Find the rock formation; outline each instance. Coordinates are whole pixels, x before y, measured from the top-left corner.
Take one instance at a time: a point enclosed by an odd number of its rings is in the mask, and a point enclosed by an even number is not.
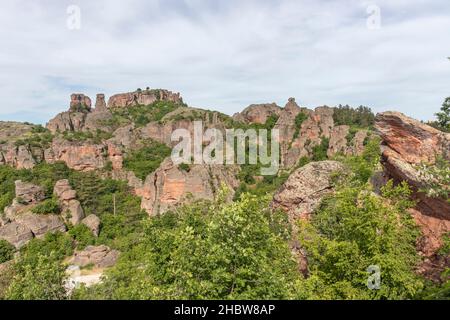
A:
[[[98,237],[99,234],[101,221],[100,220],[96,215],[92,214],[91,214],[85,218],[80,222],[85,225],[91,230],[94,235],[94,236]]]
[[[442,235],[450,232],[450,203],[444,199],[430,197],[419,191],[427,185],[427,178],[420,174],[417,167],[422,163],[434,163],[438,154],[448,160],[450,159],[450,134],[442,132],[408,117],[398,112],[385,112],[377,115],[375,127],[382,139],[382,163],[387,177],[397,182],[407,181],[414,191],[413,196],[417,201],[417,208],[409,210],[422,231],[422,237],[418,244],[418,249],[426,258],[419,271],[432,278],[439,274],[450,261],[442,261],[442,257],[435,254],[442,245]]]
[[[112,267],[116,262],[119,256],[119,252],[117,250],[113,250],[108,247],[104,245],[98,246],[87,246],[84,250],[75,252],[74,257],[70,260],[70,264],[75,265],[81,267],[85,267],[89,265],[92,265],[97,268],[103,268]]]
[[[135,105],[149,105],[159,100],[165,101],[169,101],[178,103],[182,103],[183,101],[179,93],[174,93],[170,91],[161,89],[155,89],[151,90],[138,90],[134,92],[124,93],[114,95],[109,98],[108,103],[108,108],[114,108],[118,107],[120,108],[127,107]]]
[[[280,208],[289,214],[291,221],[299,218],[303,218],[307,219],[320,203],[323,197],[333,191],[331,180],[332,174],[337,173],[343,169],[343,165],[335,161],[321,161],[310,163],[294,171],[273,198],[272,207],[275,209]]]
[[[269,104],[253,104],[244,109],[242,112],[233,115],[233,119],[240,122],[249,123],[253,123],[264,124],[272,116],[279,116],[281,112],[281,107],[274,103]]]
[[[84,212],[79,201],[76,198],[76,192],[70,185],[68,179],[64,179],[56,182],[54,189],[54,194],[58,197],[64,218],[68,223],[69,221],[72,225],[76,225],[80,223],[84,217]]]
[[[91,106],[91,99],[83,94],[77,93],[75,93],[71,95],[70,107],[70,111],[78,111],[81,109],[85,109],[90,110]]]
[[[60,217],[56,215],[46,214],[41,215],[37,214],[27,213],[16,218],[16,222],[30,229],[34,236],[38,238],[42,237],[48,232],[56,232],[58,231],[63,232],[67,231],[64,223]]]
[[[21,200],[18,201],[23,204],[31,204],[36,203],[44,199],[45,198],[45,194],[43,188],[39,186],[35,185],[31,183],[22,182],[21,180],[17,180],[16,182],[15,180],[15,190],[16,198]]]
[[[12,222],[0,227],[0,239],[8,241],[11,244],[18,249],[19,249],[33,238],[33,233],[29,228],[24,225],[20,224],[16,222]]]
[[[238,182],[235,176],[236,167],[231,167],[220,165],[191,165],[189,171],[182,170],[178,166],[173,164],[170,158],[165,160],[155,172],[148,176],[142,189],[137,192],[142,196],[142,208],[153,215],[162,213],[180,204],[199,199],[213,200],[216,192],[223,184],[228,187],[232,191],[238,187]]]

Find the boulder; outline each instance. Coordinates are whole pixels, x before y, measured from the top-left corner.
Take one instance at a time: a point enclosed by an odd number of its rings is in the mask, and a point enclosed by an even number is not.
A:
[[[300,218],[309,218],[310,214],[315,210],[324,196],[334,191],[331,179],[332,174],[345,169],[341,163],[334,161],[322,161],[310,163],[294,171],[273,198],[272,207],[275,209],[279,208],[288,213],[291,221]]]
[[[22,182],[20,179],[15,182],[15,189],[16,199],[22,204],[34,204],[45,199],[45,193],[42,187],[35,185],[31,183]]]
[[[54,194],[57,196],[62,209],[62,213],[66,222],[70,222],[72,225],[76,225],[80,223],[84,217],[84,212],[79,201],[76,198],[76,191],[72,189],[67,179],[63,179],[56,182],[54,189]]]
[[[56,231],[64,232],[67,230],[62,220],[59,216],[55,215],[41,215],[29,213],[17,217],[15,221],[31,230],[31,231],[35,237],[39,238],[43,236],[48,232],[58,232]]]
[[[67,179],[63,179],[56,182],[54,188],[54,194],[62,201],[68,201],[74,199],[76,199],[76,192],[72,187]]]
[[[19,249],[27,243],[33,238],[33,234],[31,230],[27,226],[20,224],[16,222],[12,222],[0,227],[0,238],[7,241],[15,247]]]
[[[100,220],[96,215],[92,214],[91,214],[85,218],[80,222],[85,225],[91,230],[94,235],[94,236],[98,237],[99,234],[101,221]]]
[[[84,267],[89,265],[93,265],[98,268],[105,268],[114,266],[119,256],[119,251],[110,249],[110,248],[104,245],[98,246],[87,246],[84,250],[75,252],[74,256],[70,259],[70,264],[75,265],[80,267]]]

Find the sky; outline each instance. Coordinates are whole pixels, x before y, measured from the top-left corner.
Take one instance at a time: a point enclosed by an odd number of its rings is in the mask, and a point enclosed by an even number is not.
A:
[[[0,119],[44,123],[59,112],[67,110],[71,93],[86,93],[94,102],[96,93],[112,94],[133,91],[139,88],[162,88],[181,93],[187,105],[221,111],[231,115],[254,103],[275,102],[283,107],[290,96],[295,98],[299,105],[314,108],[318,106],[343,104],[370,106],[375,113],[394,109],[421,120],[432,120],[446,97],[450,95],[450,15],[450,1],[446,0],[204,0],[77,0],[46,0],[24,1],[0,0]]]

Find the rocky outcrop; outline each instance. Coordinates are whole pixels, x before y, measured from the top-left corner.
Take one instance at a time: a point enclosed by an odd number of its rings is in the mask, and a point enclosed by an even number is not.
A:
[[[20,224],[30,229],[34,236],[35,237],[40,238],[44,236],[48,232],[65,232],[66,230],[64,223],[60,217],[56,215],[52,215],[48,214],[46,215],[42,215],[36,214],[29,213],[22,215],[18,216],[15,221]]]
[[[114,266],[119,256],[119,251],[110,249],[110,248],[104,245],[98,246],[86,246],[85,250],[76,252],[72,258],[69,263],[81,267],[85,267],[89,265],[99,268],[105,268]]]
[[[97,94],[96,107],[93,111],[91,108],[91,102],[90,98],[82,94],[72,94],[69,110],[58,114],[47,123],[46,127],[54,134],[58,132],[62,133],[68,131],[76,132],[77,131],[93,131],[100,130],[108,132],[112,130],[106,123],[107,120],[111,119],[112,115],[110,111],[106,107],[104,94]]]
[[[450,204],[445,199],[428,197],[424,194],[418,191],[426,186],[428,178],[421,175],[417,167],[422,163],[434,163],[438,154],[448,160],[450,159],[450,134],[442,132],[429,126],[408,117],[398,112],[385,112],[377,115],[376,118],[375,128],[382,139],[382,163],[387,173],[397,181],[407,181],[413,188],[415,192],[414,195],[418,202],[417,207],[419,211],[428,215],[443,219],[450,220]]]
[[[71,95],[70,107],[70,111],[72,111],[76,112],[80,110],[90,110],[91,106],[91,99],[83,94],[79,93],[75,93]]]
[[[246,123],[252,123],[265,124],[268,119],[272,116],[279,116],[282,110],[275,102],[270,104],[253,104],[244,109],[245,110],[232,116],[234,120]]]
[[[94,236],[98,237],[99,234],[101,221],[100,220],[96,215],[92,214],[91,214],[85,218],[80,222],[85,225],[91,230],[94,235]]]
[[[232,191],[237,188],[239,183],[235,175],[237,169],[233,166],[211,165],[190,165],[189,171],[182,170],[178,166],[173,164],[170,158],[167,158],[155,172],[148,176],[142,189],[137,192],[142,198],[142,208],[152,215],[163,213],[170,209],[175,207],[180,204],[199,199],[213,200],[216,192],[224,184]]]
[[[84,212],[79,201],[76,198],[76,191],[72,189],[68,180],[64,179],[56,182],[54,189],[54,194],[58,197],[60,205],[62,210],[63,216],[66,221],[71,223],[72,225],[76,225],[80,223],[84,217]]]
[[[299,129],[295,123],[295,117],[287,115],[284,122],[281,124],[277,123],[276,128],[283,128],[286,124],[282,147],[283,152],[282,153],[282,162],[286,168],[291,168],[295,166],[301,157],[308,156],[308,157],[312,156],[314,146],[320,145],[323,139],[329,139],[334,124],[333,119],[333,109],[326,107],[319,107],[312,111],[307,109],[303,109],[300,111],[306,115],[306,119],[301,124]],[[298,134],[295,136],[295,131]]]
[[[419,191],[427,185],[429,178],[419,173],[418,166],[422,163],[434,164],[437,154],[450,160],[450,134],[442,132],[397,112],[385,112],[377,115],[375,127],[382,139],[382,155],[381,160],[386,176],[397,182],[407,181],[413,190],[413,198],[418,201],[415,209],[409,210],[423,233],[417,245],[417,249],[426,258],[417,271],[431,279],[439,279],[439,274],[450,264],[449,257],[443,257],[436,253],[443,243],[442,236],[450,231],[450,203],[443,198],[432,198]]]
[[[10,165],[18,169],[31,169],[36,165],[36,161],[31,150],[27,146],[23,145],[18,146],[12,145],[8,145],[0,155],[0,164],[5,164]]]
[[[19,249],[33,238],[33,234],[31,230],[27,227],[23,225],[16,222],[12,222],[0,227],[0,239],[8,241],[11,244],[18,249]]]
[[[105,95],[103,94],[97,94],[96,97],[95,107],[95,111],[99,112],[100,111],[106,111],[107,107],[105,99]]]
[[[45,151],[45,158],[46,162],[51,163],[62,161],[66,163],[68,167],[80,171],[91,171],[103,168],[108,160],[107,157],[108,153],[107,146],[103,144],[95,144],[88,142],[72,142],[59,138],[55,138],[52,143],[52,147]]]
[[[133,92],[118,94],[111,96],[108,101],[108,108],[118,108],[128,107],[136,105],[149,105],[159,100],[164,101],[169,101],[177,103],[184,103],[179,93],[174,93],[170,91],[162,89],[153,89],[151,90],[140,90]]]
[[[21,180],[17,180],[16,182],[15,180],[15,190],[16,198],[21,200],[18,202],[25,204],[31,204],[36,203],[44,199],[45,199],[45,193],[42,187],[35,185],[31,183],[22,182]]]
[[[310,163],[298,169],[293,173],[290,176],[273,198],[272,207],[276,209],[280,208],[289,214],[291,221],[299,218],[303,218],[307,219],[320,203],[322,198],[333,191],[331,178],[332,174],[343,170],[343,165],[335,161],[321,161]]]

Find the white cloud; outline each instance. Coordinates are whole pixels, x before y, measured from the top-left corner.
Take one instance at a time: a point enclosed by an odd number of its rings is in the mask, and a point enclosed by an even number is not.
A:
[[[309,1],[305,0],[279,1],[198,0],[130,1],[47,1],[2,1],[0,5],[0,71],[0,91],[2,95],[0,118],[14,118],[31,121],[42,121],[67,108],[70,93],[76,91],[86,92],[93,98],[97,92],[112,94],[148,86],[180,91],[189,105],[215,109],[231,114],[251,103],[275,101],[283,105],[289,96],[295,96],[300,103],[311,107],[343,103],[368,105],[376,111],[395,109],[420,119],[431,119],[446,96],[450,95],[450,62],[446,58],[450,53],[449,35],[450,17],[444,14],[450,7],[447,0],[427,1],[422,0],[398,1]],[[382,29],[370,31],[366,27],[366,8],[370,3],[381,7]],[[66,28],[67,8],[71,3],[81,7],[81,30],[71,31]]]

